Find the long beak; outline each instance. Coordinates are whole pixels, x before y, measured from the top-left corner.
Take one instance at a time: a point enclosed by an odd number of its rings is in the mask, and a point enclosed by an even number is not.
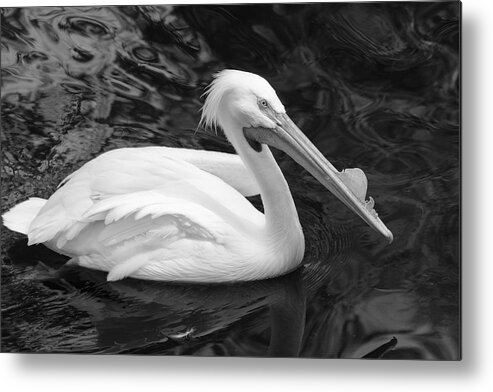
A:
[[[374,203],[371,197],[369,201],[365,201],[367,184],[366,175],[359,169],[349,169],[340,173],[308,139],[287,115],[272,112],[268,114],[277,124],[274,129],[258,128],[245,128],[244,133],[247,138],[266,144],[279,149],[291,156],[296,162],[302,166],[341,201],[358,215],[371,227],[388,239],[389,243],[394,239],[391,232],[380,219],[373,207]]]

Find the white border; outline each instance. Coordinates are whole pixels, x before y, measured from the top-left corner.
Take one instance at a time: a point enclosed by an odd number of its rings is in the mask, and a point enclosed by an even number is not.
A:
[[[493,175],[491,162],[493,158],[493,130],[491,118],[493,98],[492,72],[493,2],[484,0],[464,0],[463,5],[463,239],[463,362],[365,361],[339,360],[292,360],[270,359],[138,357],[70,355],[24,355],[0,354],[0,388],[5,391],[104,391],[111,390],[140,392],[156,390],[171,391],[193,390],[200,391],[243,391],[270,390],[323,392],[329,389],[336,391],[340,388],[363,392],[391,390],[402,391],[488,391],[493,386],[493,303],[493,262],[489,245],[492,229]],[[52,5],[80,5],[161,4],[178,2],[125,0],[115,1],[44,1],[2,0],[1,6]],[[199,1],[179,1],[180,5]],[[231,3],[236,1],[216,1],[223,3]]]

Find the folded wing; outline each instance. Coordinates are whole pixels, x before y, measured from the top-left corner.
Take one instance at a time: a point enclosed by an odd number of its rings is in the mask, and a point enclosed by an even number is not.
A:
[[[153,224],[162,227],[164,218],[176,226],[181,221],[193,222],[193,227],[213,227],[214,219],[233,222],[238,225],[261,224],[263,217],[238,190],[246,194],[254,192],[256,186],[240,159],[232,154],[214,153],[194,150],[149,147],[113,150],[94,159],[66,178],[58,189],[43,207],[30,225],[28,235],[30,244],[40,243],[56,240],[57,247],[62,248],[66,242],[75,238],[86,227],[95,222],[103,222],[108,228],[102,239],[111,243],[153,229]],[[132,224],[114,225],[133,215]],[[238,176],[233,175],[235,170],[242,174]],[[229,170],[222,167],[229,164]]]

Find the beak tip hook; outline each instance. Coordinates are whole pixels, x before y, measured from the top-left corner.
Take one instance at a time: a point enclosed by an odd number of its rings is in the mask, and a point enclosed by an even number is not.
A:
[[[394,236],[393,238],[393,233],[389,230],[386,236],[389,245],[393,242]]]

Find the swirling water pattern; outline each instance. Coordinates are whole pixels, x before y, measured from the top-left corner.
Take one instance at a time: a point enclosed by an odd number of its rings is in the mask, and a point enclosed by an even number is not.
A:
[[[216,70],[235,67],[267,77],[279,94],[294,121],[338,168],[361,167],[369,177],[369,194],[375,197],[378,212],[396,236],[390,247],[283,153],[274,152],[293,192],[308,244],[303,268],[290,275],[269,281],[230,285],[182,285],[129,280],[108,284],[103,273],[62,267],[66,259],[40,246],[29,247],[21,236],[2,229],[2,351],[13,352],[135,353],[176,355],[295,356],[333,358],[381,357],[385,358],[460,359],[460,198],[459,62],[460,3],[456,2],[422,3],[393,3],[218,6],[162,6],[2,8],[1,68],[2,74],[2,211],[30,196],[48,197],[62,178],[102,152],[125,146],[159,145],[233,151],[220,135],[197,129],[202,92]],[[259,198],[251,199],[260,208]]]

